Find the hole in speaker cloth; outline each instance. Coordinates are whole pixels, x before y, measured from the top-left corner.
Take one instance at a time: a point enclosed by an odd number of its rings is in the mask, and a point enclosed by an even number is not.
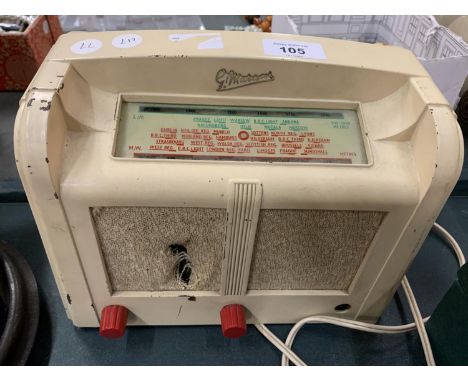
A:
[[[101,207],[90,208],[102,255],[113,291],[186,291],[186,290],[219,292],[220,286],[222,257],[223,257],[226,214],[226,209],[198,208],[151,207]],[[175,258],[168,253],[168,246],[175,243],[183,246],[189,255],[192,272],[188,285],[183,283],[175,277]],[[187,280],[187,271],[184,276]]]
[[[177,282],[185,289],[193,280],[192,276],[193,272],[192,264],[189,255],[188,255],[186,247],[180,244],[171,244],[169,247],[170,254],[175,257],[175,265],[174,269]]]

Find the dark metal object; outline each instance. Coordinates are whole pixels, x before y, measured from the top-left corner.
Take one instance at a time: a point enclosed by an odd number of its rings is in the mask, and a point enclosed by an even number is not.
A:
[[[21,30],[21,26],[17,24],[1,22],[0,25],[0,29],[4,31],[4,32],[17,31],[17,32]]]
[[[0,15],[0,30],[7,32],[24,32],[37,16],[25,15]]]

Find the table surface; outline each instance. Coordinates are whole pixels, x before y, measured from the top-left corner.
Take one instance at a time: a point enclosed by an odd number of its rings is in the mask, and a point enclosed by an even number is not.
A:
[[[249,325],[247,335],[237,340],[228,340],[223,337],[219,326],[131,327],[120,340],[108,340],[99,336],[97,329],[76,329],[66,316],[43,246],[18,176],[14,160],[12,138],[13,125],[21,92],[3,92],[0,96],[0,238],[14,244],[28,261],[37,279],[41,301],[40,323],[37,338],[29,362],[34,365],[280,365],[281,354],[253,327]],[[367,333],[321,324],[306,326],[297,337],[294,349],[305,362],[312,365],[424,365],[425,361],[418,335],[414,332],[388,335]],[[408,272],[408,276],[423,314],[427,315],[432,312],[456,277],[457,264],[451,252],[441,240],[430,234]],[[468,168],[466,159],[460,182],[439,217],[438,222],[448,229],[458,241],[463,250],[468,248],[468,203],[467,192]],[[395,325],[411,322],[412,317],[403,293],[400,288],[381,318],[380,324]],[[291,325],[270,325],[271,330],[283,341],[286,337]],[[232,19],[227,24],[235,25],[239,19]],[[218,18],[211,21],[220,23]],[[205,24],[211,20],[204,18]]]

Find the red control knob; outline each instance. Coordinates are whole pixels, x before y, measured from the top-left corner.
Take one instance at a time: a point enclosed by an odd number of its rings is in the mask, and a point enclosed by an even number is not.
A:
[[[128,309],[126,307],[118,305],[111,305],[104,307],[101,313],[101,317],[99,334],[104,337],[111,339],[119,338],[124,335],[126,329],[128,313]]]
[[[231,338],[238,338],[246,334],[247,329],[246,324],[244,309],[243,305],[235,304],[231,304],[223,307],[220,312],[222,331],[224,337]]]

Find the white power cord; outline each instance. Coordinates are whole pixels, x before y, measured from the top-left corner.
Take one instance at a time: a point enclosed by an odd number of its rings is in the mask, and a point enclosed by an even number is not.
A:
[[[283,353],[281,366],[288,366],[290,361],[299,366],[307,366],[291,349],[295,338],[300,329],[306,324],[325,323],[367,332],[391,334],[407,332],[412,330],[417,329],[419,334],[426,359],[427,364],[431,366],[435,365],[431,347],[424,323],[431,317],[422,318],[419,308],[407,278],[404,276],[402,282],[403,289],[407,298],[415,322],[409,324],[394,326],[371,324],[359,321],[345,319],[329,316],[312,316],[302,319],[292,327],[284,344],[280,339],[279,339],[263,324],[259,323],[255,324],[256,328],[277,348]],[[451,246],[457,257],[460,267],[465,264],[465,257],[459,245],[449,232],[437,223],[433,224],[433,231],[447,243]]]
[[[427,366],[436,366],[435,361],[433,355],[432,350],[423,319],[418,306],[414,295],[407,278],[405,274],[402,280],[402,285],[410,307],[415,323],[422,345],[426,360]]]
[[[453,237],[447,230],[437,223],[435,222],[433,225],[432,230],[450,246],[454,251],[457,257],[460,267],[461,267],[466,263],[465,258],[463,252],[460,247],[456,240]]]
[[[283,355],[288,357],[295,365],[300,366],[307,366],[304,361],[303,361],[293,352],[292,352],[291,348],[287,346],[280,340],[263,324],[259,323],[260,324],[255,324],[256,328],[276,347],[283,353]]]

